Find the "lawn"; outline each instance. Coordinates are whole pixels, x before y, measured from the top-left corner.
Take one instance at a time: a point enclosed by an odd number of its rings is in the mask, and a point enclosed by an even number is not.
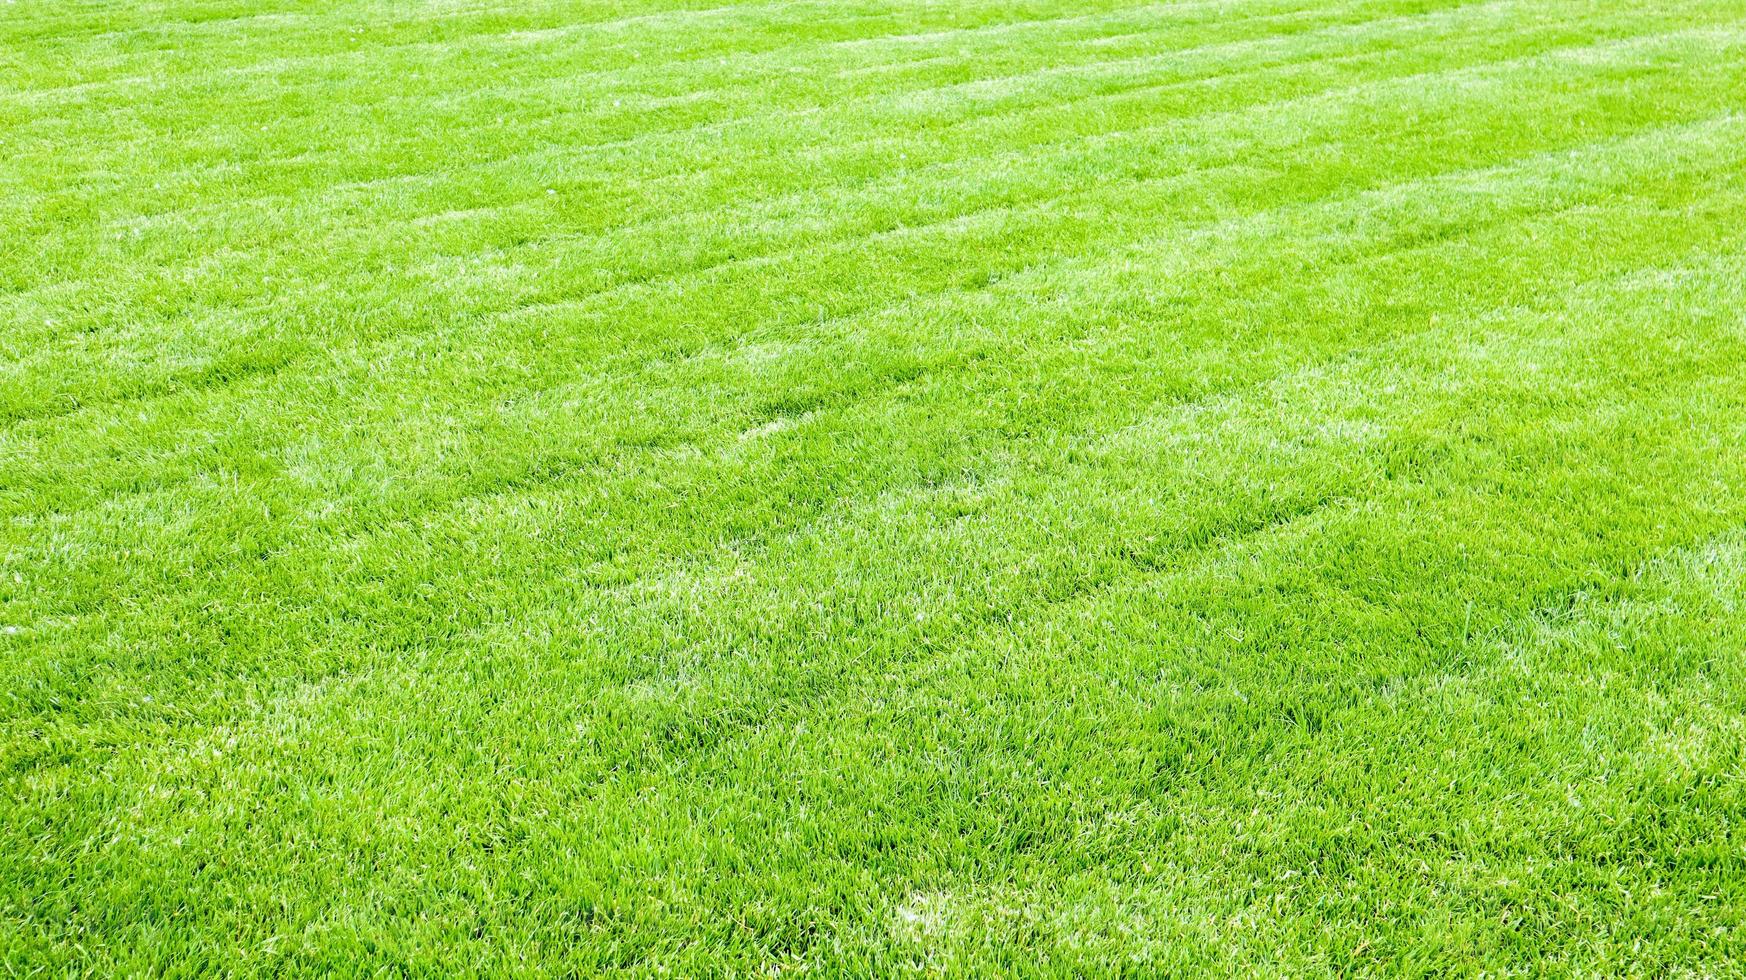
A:
[[[1746,0],[418,0],[0,0],[0,975],[955,975],[1746,975]]]

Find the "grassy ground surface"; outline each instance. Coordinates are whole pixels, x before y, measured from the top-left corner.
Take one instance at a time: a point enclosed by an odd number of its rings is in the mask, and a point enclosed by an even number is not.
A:
[[[1746,0],[1023,0],[526,3],[237,0],[5,0],[0,29],[0,973],[791,972],[1740,974],[1746,952]]]

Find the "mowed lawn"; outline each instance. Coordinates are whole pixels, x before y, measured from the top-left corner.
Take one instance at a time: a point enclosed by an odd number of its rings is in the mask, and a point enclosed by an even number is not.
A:
[[[563,0],[5,0],[0,29],[0,974],[783,975],[1746,974],[1746,0]]]

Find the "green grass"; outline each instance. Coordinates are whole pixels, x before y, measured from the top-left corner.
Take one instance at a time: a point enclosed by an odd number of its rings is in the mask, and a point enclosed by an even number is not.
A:
[[[1746,0],[914,0],[599,0],[518,5],[365,0],[4,0],[0,30],[0,974],[892,974],[1453,974],[1746,975]]]

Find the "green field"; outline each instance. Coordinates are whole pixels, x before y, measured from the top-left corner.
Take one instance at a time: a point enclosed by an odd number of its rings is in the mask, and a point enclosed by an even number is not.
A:
[[[1078,975],[1746,975],[1746,0],[559,0],[0,0],[0,975]]]

